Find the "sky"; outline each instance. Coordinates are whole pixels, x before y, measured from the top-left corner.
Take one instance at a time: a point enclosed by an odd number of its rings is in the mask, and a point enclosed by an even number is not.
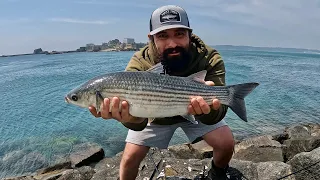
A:
[[[320,49],[320,0],[203,0],[137,0],[133,1],[125,0],[118,0],[114,1],[108,0],[0,0],[0,55],[4,55],[24,53],[32,53],[34,49],[39,48],[49,51],[74,50],[89,43],[100,44],[116,38],[121,41],[125,38],[134,38],[136,42],[148,42],[149,19],[152,12],[160,6],[170,4],[179,5],[187,11],[191,27],[194,33],[200,37],[204,42],[210,45],[244,45],[266,47],[291,47],[295,48]]]

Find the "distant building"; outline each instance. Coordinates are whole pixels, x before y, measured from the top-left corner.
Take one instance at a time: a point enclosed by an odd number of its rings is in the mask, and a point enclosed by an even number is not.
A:
[[[101,49],[101,45],[94,45],[93,51],[96,52],[100,51]]]
[[[94,51],[94,49],[95,45],[91,43],[90,44],[86,44],[86,51]]]
[[[109,45],[108,43],[102,43],[101,47],[101,51],[102,50],[108,49]]]
[[[44,53],[42,49],[40,48],[34,50],[34,54],[43,54]]]
[[[133,38],[124,38],[123,43],[126,44],[134,44],[135,42]]]
[[[86,51],[86,47],[80,47],[80,48],[76,50],[79,52],[85,52]]]

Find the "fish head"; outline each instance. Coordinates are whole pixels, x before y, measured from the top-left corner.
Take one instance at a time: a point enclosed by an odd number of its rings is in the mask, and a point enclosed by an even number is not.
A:
[[[93,89],[89,86],[81,86],[72,90],[68,93],[66,94],[65,99],[66,102],[80,107],[86,108],[92,105],[94,106],[96,101],[95,90]]]

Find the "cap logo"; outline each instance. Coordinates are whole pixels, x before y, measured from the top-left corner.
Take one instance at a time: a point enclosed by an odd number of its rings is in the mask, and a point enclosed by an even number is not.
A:
[[[167,10],[163,12],[160,15],[160,21],[161,23],[174,22],[181,22],[180,14],[177,11],[173,10]]]

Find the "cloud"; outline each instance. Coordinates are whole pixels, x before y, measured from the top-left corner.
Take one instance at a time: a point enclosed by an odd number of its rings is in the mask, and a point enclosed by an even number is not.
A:
[[[288,31],[294,32],[315,33],[320,31],[320,9],[320,0],[307,0],[309,1],[301,0],[267,0],[269,1],[255,0],[229,1],[223,0],[199,0],[198,2],[190,1],[186,4],[188,8],[192,9],[191,13],[202,16],[210,17],[216,19],[223,21],[262,28],[284,33]]]
[[[87,24],[104,25],[112,23],[110,22],[112,21],[98,20],[82,20],[70,18],[50,18],[49,21],[56,22],[68,23],[81,24]]]
[[[111,1],[93,0],[78,0],[73,2],[77,4],[92,5],[101,5],[110,6],[123,7],[129,7],[146,8],[155,8],[156,6],[155,4],[151,4],[154,2],[142,0],[130,1],[123,1],[119,0],[110,2]]]

